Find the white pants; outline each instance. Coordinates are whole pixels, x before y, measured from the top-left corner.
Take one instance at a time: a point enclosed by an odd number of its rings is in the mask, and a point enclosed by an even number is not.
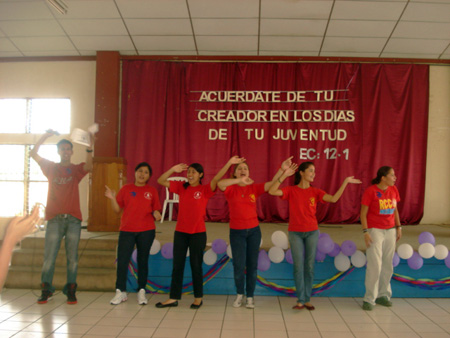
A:
[[[375,306],[375,301],[377,298],[385,296],[390,300],[392,293],[390,283],[393,272],[393,257],[395,252],[396,240],[396,230],[393,228],[387,230],[374,228],[369,228],[368,231],[372,239],[370,247],[366,250],[367,262],[365,281],[365,286],[366,292],[363,300]]]

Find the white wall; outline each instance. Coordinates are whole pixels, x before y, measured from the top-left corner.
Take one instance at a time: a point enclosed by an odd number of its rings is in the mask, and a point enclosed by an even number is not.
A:
[[[0,63],[0,98],[21,98],[25,97],[34,98],[57,98],[62,97],[71,99],[71,128],[77,127],[85,129],[94,122],[95,96],[95,85],[96,65],[95,61],[78,61],[74,62],[20,62],[14,63],[8,62]],[[41,135],[32,134],[21,136],[9,134],[0,134],[0,143],[25,144],[35,144]],[[88,217],[88,180],[87,175],[80,184],[80,201],[84,222]],[[74,144],[74,154],[71,161],[75,163],[83,162],[86,156],[85,147]],[[56,144],[60,138],[69,138],[69,135],[62,135],[58,137],[51,137],[47,143]],[[0,239],[3,232],[0,225]]]

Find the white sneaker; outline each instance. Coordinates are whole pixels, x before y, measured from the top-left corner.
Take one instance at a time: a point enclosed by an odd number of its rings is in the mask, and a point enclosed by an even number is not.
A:
[[[140,289],[137,295],[138,304],[141,305],[146,305],[148,301],[146,297],[146,294],[145,289]]]
[[[124,290],[124,292],[120,291],[122,290],[116,289],[116,294],[110,302],[113,305],[117,305],[123,302],[127,301],[127,294]]]
[[[237,294],[236,298],[233,304],[233,307],[237,308],[241,306],[242,304],[243,295],[241,294]]]
[[[253,297],[247,297],[246,302],[246,308],[253,309],[255,307],[253,299]]]

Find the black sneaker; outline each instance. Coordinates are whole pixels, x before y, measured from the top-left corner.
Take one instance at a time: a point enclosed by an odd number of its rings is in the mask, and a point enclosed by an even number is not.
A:
[[[73,284],[67,284],[65,290],[66,288],[65,293],[67,296],[67,304],[77,304],[76,292],[77,284],[75,283],[71,283]]]
[[[38,299],[37,303],[40,304],[44,304],[48,302],[48,300],[51,300],[54,292],[50,291],[50,285],[47,283],[42,283],[41,285],[42,291],[41,295]]]

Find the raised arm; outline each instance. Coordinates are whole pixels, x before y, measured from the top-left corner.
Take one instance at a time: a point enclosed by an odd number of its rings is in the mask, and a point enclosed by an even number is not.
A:
[[[90,135],[91,144],[90,146],[86,148],[86,159],[83,168],[85,172],[91,172],[93,168],[93,150],[95,139],[94,135],[91,132]]]
[[[284,161],[282,163],[279,169],[276,173],[272,179],[272,181],[266,182],[264,186],[265,191],[267,192],[272,185],[279,179],[286,169],[287,170],[292,164],[292,160],[293,156],[290,157]]]
[[[166,187],[170,187],[170,181],[168,181],[168,178],[174,173],[180,173],[188,169],[188,165],[183,163],[179,164],[178,164],[172,167],[167,171],[160,176],[157,181],[158,183],[159,184]]]
[[[361,184],[361,182],[359,179],[355,179],[354,176],[350,176],[345,179],[341,186],[338,190],[334,195],[325,194],[323,198],[325,202],[335,203],[339,200],[343,193],[346,187],[349,183],[354,184]]]
[[[40,146],[50,137],[58,134],[57,132],[50,129],[48,130],[47,130],[45,134],[43,134],[34,146],[32,150],[30,152],[30,157],[33,158],[39,164],[42,159],[43,158],[39,156],[38,153]]]
[[[254,182],[251,178],[247,177],[241,177],[237,178],[233,178],[220,180],[217,184],[218,188],[222,191],[225,191],[226,187],[236,184],[250,185],[254,183]]]
[[[245,158],[240,158],[237,156],[232,156],[225,165],[214,177],[210,182],[211,190],[214,191],[216,190],[217,184],[224,175],[233,164],[237,164],[241,163],[245,161]]]
[[[106,190],[105,192],[105,196],[111,200],[111,205],[113,209],[116,213],[120,213],[122,210],[117,202],[116,197],[116,193],[115,191],[110,189],[109,187],[105,185]]]
[[[284,181],[287,177],[294,175],[298,167],[297,163],[292,163],[282,174],[279,178],[276,179],[270,187],[268,192],[270,195],[279,196],[283,196],[283,192],[279,187]]]

